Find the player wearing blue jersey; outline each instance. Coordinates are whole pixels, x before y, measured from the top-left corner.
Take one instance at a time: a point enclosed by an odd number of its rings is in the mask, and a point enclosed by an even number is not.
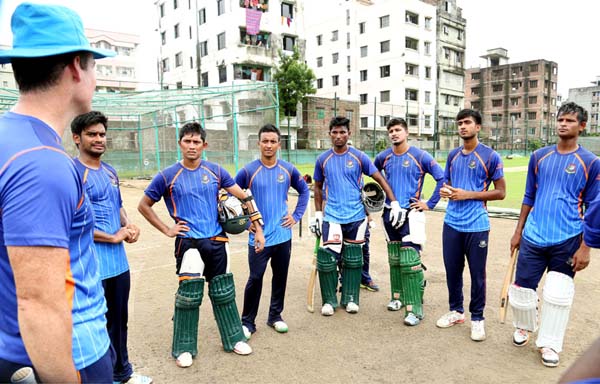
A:
[[[10,383],[12,373],[25,366],[33,366],[39,382],[59,383],[112,383],[112,368],[110,346],[105,317],[106,305],[98,272],[98,265],[93,244],[93,213],[72,160],[64,150],[61,140],[64,130],[74,117],[91,109],[91,102],[96,83],[94,67],[95,58],[114,56],[114,52],[91,48],[85,36],[81,20],[77,14],[66,7],[21,3],[12,14],[13,49],[0,51],[0,64],[11,63],[19,90],[19,98],[12,111],[0,116],[0,383]]]
[[[284,302],[291,251],[292,228],[302,217],[308,203],[310,191],[300,172],[291,164],[277,158],[277,152],[280,147],[280,131],[271,124],[265,124],[258,132],[258,144],[261,155],[260,159],[253,161],[240,170],[236,176],[235,181],[241,188],[250,190],[263,217],[264,223],[265,249],[258,254],[254,247],[254,234],[250,232],[248,252],[249,276],[245,289],[242,321],[247,338],[256,331],[255,321],[259,306],[264,273],[269,260],[272,268],[271,297],[267,324],[280,333],[288,332],[288,327],[281,315],[284,308]],[[296,190],[299,194],[295,210],[290,213],[288,206],[288,191],[290,187]]]
[[[206,132],[198,122],[184,124],[179,133],[179,145],[184,159],[158,173],[146,189],[138,207],[141,214],[156,228],[168,237],[175,237],[176,272],[179,276],[179,287],[176,295],[172,352],[179,367],[190,367],[197,352],[197,341],[199,309],[203,296],[205,279],[209,285],[209,295],[225,351],[243,355],[251,354],[252,350],[246,342],[235,300],[235,289],[232,275],[229,271],[228,239],[218,219],[218,207],[219,193],[221,187],[253,208],[251,198],[236,184],[227,171],[217,164],[201,159],[203,150],[207,147]],[[263,251],[265,240],[260,222],[260,214],[256,209],[253,213],[254,248],[257,253]],[[162,198],[175,224],[171,227],[158,217],[152,206]]]
[[[140,228],[130,221],[122,204],[118,177],[114,168],[100,160],[106,149],[106,134],[108,119],[100,112],[92,111],[76,117],[71,124],[71,131],[80,155],[75,160],[75,164],[94,212],[94,239],[99,265],[100,276],[108,309],[106,314],[108,330],[112,346],[116,355],[114,362],[113,381],[134,384],[142,383],[147,384],[152,382],[151,378],[133,373],[133,369],[128,357],[127,340],[128,306],[130,287],[130,275],[124,242],[133,243],[139,239]]]
[[[441,197],[449,199],[444,220],[443,235],[443,255],[449,294],[449,312],[441,317],[436,324],[439,328],[446,328],[464,322],[463,291],[463,274],[466,256],[471,278],[471,297],[469,308],[471,315],[471,339],[475,341],[485,341],[484,311],[486,298],[486,266],[490,225],[485,202],[492,200],[502,200],[505,196],[505,181],[503,175],[503,164],[501,158],[494,150],[478,141],[478,133],[481,128],[481,116],[479,112],[471,109],[463,109],[457,115],[458,132],[463,142],[462,146],[451,151],[448,156],[445,171],[446,184],[440,190]],[[493,182],[494,190],[488,189]]]
[[[401,221],[401,209],[391,189],[384,178],[376,168],[366,154],[347,144],[350,134],[350,122],[346,117],[333,117],[329,125],[329,132],[333,147],[319,156],[316,162],[314,173],[315,218],[318,226],[322,226],[323,246],[317,251],[317,266],[323,303],[321,313],[325,316],[331,316],[338,305],[337,294],[338,275],[337,268],[339,263],[342,279],[342,294],[341,303],[348,313],[357,313],[359,309],[359,295],[362,267],[362,246],[365,241],[367,222],[366,214],[361,195],[363,175],[370,176],[379,183],[391,201],[390,217],[394,226]]]
[[[511,251],[519,249],[514,285],[509,286],[509,301],[513,309],[515,331],[513,335],[513,345],[524,346],[529,342],[529,332],[537,331],[537,286],[545,271],[548,271],[543,290],[544,304],[542,308],[536,345],[540,352],[543,365],[557,367],[574,293],[573,278],[576,272],[588,267],[590,259],[590,248],[581,240],[584,227],[584,208],[598,196],[600,169],[600,162],[596,156],[577,143],[579,135],[584,131],[587,120],[587,113],[580,105],[570,102],[562,105],[557,112],[557,144],[539,149],[532,154],[529,163],[525,193],[518,223],[510,243]]]
[[[423,317],[422,299],[425,283],[421,262],[420,253],[425,240],[425,216],[423,212],[434,208],[440,198],[439,191],[444,181],[444,172],[430,154],[423,150],[410,146],[408,142],[408,129],[405,119],[393,118],[387,124],[388,136],[393,146],[381,152],[377,155],[374,163],[377,169],[383,173],[398,200],[403,211],[407,212],[407,219],[398,226],[394,227],[389,219],[389,208],[385,208],[383,216],[384,228],[388,245],[388,258],[390,266],[391,300],[387,307],[390,311],[398,311],[405,304],[405,324],[411,326],[417,325]],[[425,174],[430,174],[437,183],[432,195],[428,201],[422,201],[421,195]],[[386,204],[390,203],[388,198]]]

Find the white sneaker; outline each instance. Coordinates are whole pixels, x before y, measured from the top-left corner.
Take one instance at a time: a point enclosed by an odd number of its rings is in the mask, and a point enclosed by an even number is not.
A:
[[[460,324],[464,323],[465,319],[464,314],[456,311],[450,311],[439,318],[437,322],[436,321],[436,326],[442,328],[447,328],[452,326],[456,324]]]
[[[346,306],[346,312],[352,314],[358,313],[359,309],[359,307],[356,303],[352,302],[349,302]]]
[[[415,326],[419,324],[420,323],[420,319],[414,313],[410,312],[405,318],[404,320],[404,324],[408,326]]]
[[[240,341],[236,343],[234,347],[233,352],[239,355],[248,355],[252,353],[252,349],[247,343],[243,341]]]
[[[127,381],[122,383],[131,384],[152,384],[153,382],[152,378],[134,373]]]
[[[286,333],[288,332],[288,328],[287,324],[283,321],[277,321],[272,324],[267,324],[272,327],[279,333]]]
[[[332,305],[328,303],[324,304],[321,310],[321,314],[324,316],[332,316],[334,313],[334,309]]]
[[[541,348],[540,349],[541,357],[543,365],[547,366],[548,367],[557,367],[559,364],[559,354],[552,349],[547,347],[543,347]]]
[[[190,352],[185,352],[181,354],[180,354],[176,360],[176,363],[178,367],[185,368],[190,367],[193,363],[193,358]]]
[[[518,328],[514,331],[513,338],[513,345],[520,347],[527,345],[529,341],[529,332],[525,330]]]
[[[247,341],[251,339],[252,334],[249,330],[244,324],[242,327],[242,328],[244,335]]]
[[[392,300],[388,303],[387,308],[390,311],[398,311],[402,308],[402,304],[400,300]]]
[[[474,341],[482,341],[486,339],[484,320],[480,320],[478,321],[471,321],[471,339]]]

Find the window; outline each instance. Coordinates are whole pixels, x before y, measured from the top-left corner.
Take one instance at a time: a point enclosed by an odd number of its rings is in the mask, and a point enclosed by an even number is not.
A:
[[[443,49],[444,53],[444,58],[449,60],[451,56],[450,53],[452,51],[448,48],[444,47]]]
[[[367,128],[368,126],[368,117],[361,117],[360,120],[360,124],[361,128]]]
[[[480,88],[478,87],[472,87],[471,90],[471,95],[476,95],[476,96],[480,94]]]
[[[557,75],[557,68],[555,65],[553,68],[552,66],[552,71],[553,75]]]
[[[368,48],[367,46],[364,46],[360,47],[360,56],[362,57],[366,57],[368,54]]]
[[[521,119],[521,113],[519,112],[515,113],[510,113],[510,119],[513,120]]]
[[[407,116],[408,120],[407,122],[409,126],[417,126],[418,124],[418,115],[411,114]]]
[[[270,67],[265,67],[258,65],[254,65],[234,64],[233,69],[234,79],[239,79],[257,81],[269,81],[270,71]]]
[[[479,72],[475,72],[477,73],[471,73],[471,80],[480,80],[481,78],[481,73]]]
[[[390,100],[390,91],[388,90],[384,91],[381,91],[380,94],[380,101],[383,102],[389,102]],[[385,125],[384,123],[383,125]]]
[[[164,3],[159,5],[159,11],[161,19],[165,15],[164,8]]]
[[[347,48],[350,48],[351,43],[350,38],[350,34],[351,33],[347,32],[346,44]]]
[[[332,78],[332,86],[338,86],[339,84],[339,75],[333,75]]]
[[[409,49],[418,50],[418,40],[410,37],[406,37],[405,40],[405,47]]]
[[[360,94],[360,104],[367,104],[367,99],[368,95],[366,93],[364,94]]]
[[[317,115],[317,119],[324,119],[325,117],[325,109],[322,107],[316,107]]]
[[[384,66],[380,66],[380,77],[382,78],[391,76],[390,75],[390,65],[386,65]]]
[[[173,0],[173,8],[176,9],[178,8],[178,0]]]
[[[409,63],[406,63],[405,66],[405,74],[408,75],[414,76],[418,76],[418,65],[413,64]]]
[[[425,23],[424,21],[425,27],[428,30],[432,29],[431,28],[431,24],[432,18],[430,17],[425,17]]]
[[[504,70],[502,69],[497,69],[492,71],[492,76],[499,77],[503,76],[504,74]]]
[[[443,27],[443,31],[444,35],[449,35],[449,29],[447,25],[444,25]]]
[[[207,56],[208,55],[207,42],[208,41],[204,41],[200,43],[200,56],[203,57]]]
[[[169,60],[170,59],[166,58],[162,60],[162,71],[165,72],[169,71]]]
[[[360,79],[361,83],[363,81],[367,81],[368,79],[368,75],[367,70],[360,70]]]
[[[426,42],[428,41],[424,42],[424,50],[425,55],[430,55],[431,51],[431,42]]]
[[[492,102],[492,106],[495,107],[501,107],[502,105],[502,99],[493,99]]]
[[[408,89],[408,87],[405,91],[405,98],[406,100],[417,101],[418,99],[418,90],[414,89]]]
[[[323,79],[321,78],[319,79],[317,79],[317,89],[322,89],[323,87]]]
[[[347,93],[349,96],[352,92],[351,91],[351,80],[349,77],[347,80]]]
[[[528,99],[528,104],[537,104],[537,96],[529,96]]]
[[[178,89],[182,89],[183,87],[183,85],[181,81],[180,81],[176,83],[176,88]]]
[[[288,18],[293,19],[293,4],[286,3],[282,2],[281,5],[281,16],[284,17]]]
[[[514,66],[516,67],[512,67],[511,70],[512,76],[517,76],[521,71],[522,73],[522,66]]]
[[[223,83],[227,81],[227,73],[226,66],[223,65],[218,67],[219,75],[219,83]]]
[[[226,37],[225,32],[223,32],[217,35],[218,45],[218,50],[221,50],[225,48],[226,46]]]
[[[425,103],[430,103],[431,101],[431,92],[429,91],[425,91],[424,95]]]
[[[209,86],[208,79],[208,72],[205,72],[201,74],[201,86],[203,87],[207,87]]]
[[[363,22],[359,23],[359,34],[364,34],[366,31],[366,22]]]
[[[322,67],[323,63],[323,58],[321,57],[317,57],[317,67]]]
[[[351,72],[351,57],[349,56],[347,56],[347,72]]]
[[[332,63],[335,64],[338,62],[339,58],[339,54],[337,53],[333,53],[332,56]]]
[[[331,41],[337,41],[338,39],[338,30],[334,30],[333,32],[332,30],[332,34]]]
[[[537,88],[538,86],[538,80],[530,80],[529,83],[529,88]]]
[[[539,67],[538,64],[531,64],[530,67],[530,72],[538,72]]]
[[[223,0],[217,0],[217,3],[218,15],[221,15],[225,13],[225,1]]]
[[[425,68],[425,78],[427,79],[431,79],[431,67],[427,66]]]
[[[319,35],[315,38],[317,38],[317,45],[320,46],[322,45],[322,35]]]
[[[179,24],[176,24],[174,27],[174,37],[175,39],[179,37]]]
[[[189,57],[190,69],[193,69],[194,68],[194,64],[193,57],[191,56]]]
[[[493,122],[501,122],[502,120],[502,114],[491,114],[492,123]]]
[[[536,120],[537,118],[537,112],[533,111],[534,112],[527,112],[528,121],[529,120]]]
[[[471,108],[475,110],[479,110],[480,108],[480,102],[478,101],[472,101],[471,104]]]
[[[384,41],[380,42],[380,52],[383,53],[388,52],[390,49],[390,41],[388,40],[386,41]]]
[[[176,67],[179,67],[183,65],[182,54],[181,52],[180,52],[175,55],[175,63]]]
[[[518,82],[512,82],[511,85],[511,90],[514,91],[518,90],[522,85],[522,82],[520,81]]]
[[[193,27],[189,26],[189,39],[192,39],[192,28]]]
[[[161,32],[161,39],[162,45],[165,45],[166,43],[166,32]]]
[[[461,41],[463,40],[464,32],[463,30],[457,30],[457,39]]]
[[[389,15],[387,15],[379,18],[380,20],[380,28],[384,28],[389,26]]]
[[[492,91],[495,92],[501,92],[503,89],[503,85],[501,84],[493,84],[492,87]]]
[[[426,128],[430,128],[431,126],[431,116],[429,115],[425,115],[424,118],[424,127]]]
[[[385,127],[386,127],[388,122],[389,122],[391,117],[388,115],[382,115],[384,116],[380,116],[380,126]]]
[[[295,37],[291,36],[284,35],[283,38],[283,49],[287,51],[292,51],[294,50],[295,42]]]
[[[419,19],[418,14],[412,13],[413,12],[406,11],[405,16],[407,24],[408,23],[409,23],[417,25],[419,24],[418,19]]]
[[[346,25],[350,25],[350,11],[348,8],[346,11]]]
[[[519,99],[521,98],[517,97],[511,97],[510,100],[511,106],[518,106],[519,104]]]

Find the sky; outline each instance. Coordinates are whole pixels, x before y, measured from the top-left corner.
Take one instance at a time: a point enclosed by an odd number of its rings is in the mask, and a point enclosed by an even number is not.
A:
[[[501,47],[508,50],[509,62],[513,63],[538,59],[552,60],[558,63],[558,90],[564,101],[568,96],[568,88],[591,86],[590,82],[600,75],[600,46],[597,42],[599,35],[594,29],[597,24],[597,18],[600,13],[600,1],[586,0],[457,0],[458,4],[463,10],[463,17],[467,19],[466,38],[467,47],[466,60],[466,68],[482,66],[483,60],[479,58],[489,49]],[[38,2],[62,4],[71,7],[82,16],[84,27],[140,34],[143,43],[145,39],[157,39],[154,30],[156,23],[155,17],[154,0],[34,0]],[[0,0],[0,44],[10,45],[10,15],[20,0]]]

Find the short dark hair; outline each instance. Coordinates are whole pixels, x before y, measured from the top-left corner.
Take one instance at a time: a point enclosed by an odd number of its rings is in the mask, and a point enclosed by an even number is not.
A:
[[[402,118],[393,118],[389,120],[386,126],[387,130],[394,126],[399,125],[405,130],[408,132],[408,127],[406,121]]]
[[[40,90],[43,91],[57,84],[61,74],[65,67],[72,63],[75,57],[79,57],[82,69],[87,69],[94,56],[89,52],[81,51],[79,52],[35,58],[12,58],[11,63],[13,70],[15,79],[21,93]]]
[[[458,121],[464,119],[468,117],[472,117],[475,121],[476,124],[481,125],[482,123],[482,117],[479,111],[472,109],[461,109],[463,110],[459,111],[456,117],[456,121]]]
[[[281,136],[280,132],[278,128],[272,124],[266,124],[262,126],[259,131],[258,134],[259,142],[262,133],[273,132],[271,133],[276,133],[278,138],[278,142],[279,140],[280,142]]]
[[[576,114],[578,123],[587,122],[588,118],[588,113],[584,108],[577,104],[573,102],[567,102],[562,104],[557,113],[557,118],[564,114],[572,114],[570,113]]]
[[[81,136],[82,132],[87,128],[93,125],[102,124],[107,131],[108,127],[108,119],[102,112],[96,111],[91,111],[80,115],[74,118],[74,119],[71,123],[71,133]]]
[[[329,126],[329,130],[331,131],[333,127],[340,126],[345,126],[349,132],[350,130],[350,121],[348,118],[341,116],[336,116],[331,119]]]
[[[197,134],[201,136],[202,141],[206,142],[206,136],[207,136],[206,132],[203,128],[200,123],[196,122],[190,122],[185,124],[184,124],[181,128],[179,132],[179,142],[185,136],[191,134]]]

